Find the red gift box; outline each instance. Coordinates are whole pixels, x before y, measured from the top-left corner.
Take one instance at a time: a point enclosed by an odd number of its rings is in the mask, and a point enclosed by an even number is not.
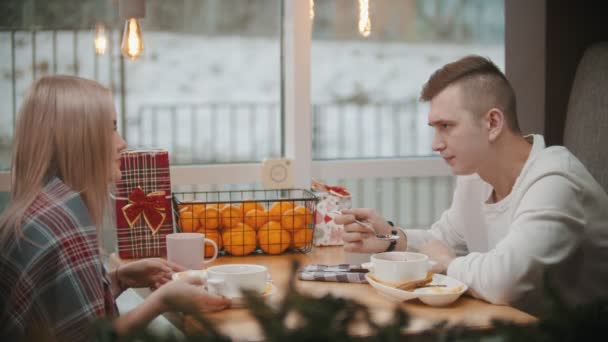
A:
[[[171,187],[168,152],[164,150],[137,149],[121,152],[121,164],[122,178],[117,184],[117,190],[115,196],[118,253],[121,258],[129,259],[162,256],[166,256],[166,235],[173,233],[173,222],[171,212]]]

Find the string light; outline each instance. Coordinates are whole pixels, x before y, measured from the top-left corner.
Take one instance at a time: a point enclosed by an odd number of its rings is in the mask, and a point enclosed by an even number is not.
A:
[[[309,11],[311,20],[314,19],[315,15],[315,12],[314,5],[315,7],[314,0],[309,0],[310,9]]]
[[[358,27],[360,34],[364,37],[368,37],[371,32],[371,23],[369,15],[369,0],[359,0],[359,18]]]
[[[106,52],[108,45],[108,41],[105,30],[105,26],[101,23],[97,23],[95,27],[94,40],[95,51],[97,55],[104,55]]]

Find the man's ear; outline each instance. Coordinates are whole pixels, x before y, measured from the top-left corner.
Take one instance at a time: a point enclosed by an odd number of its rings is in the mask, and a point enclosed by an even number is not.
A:
[[[498,138],[502,132],[504,128],[505,122],[504,113],[499,109],[495,108],[491,108],[484,116],[484,126],[485,124],[488,131],[488,137],[490,142],[494,142]]]

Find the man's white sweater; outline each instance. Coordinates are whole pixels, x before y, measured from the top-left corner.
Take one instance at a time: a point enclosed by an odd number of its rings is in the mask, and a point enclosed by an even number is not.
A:
[[[454,248],[458,256],[449,266],[447,275],[467,283],[472,295],[494,303],[513,305],[529,312],[538,313],[544,311],[542,295],[545,288],[543,273],[547,272],[550,284],[568,305],[582,304],[608,295],[608,196],[586,169],[566,148],[559,146],[546,148],[543,136],[534,135],[532,150],[509,195],[497,203],[487,204],[493,189],[477,175],[458,177],[452,205],[429,230],[406,229],[408,249],[415,250],[423,243],[431,239],[440,239]]]

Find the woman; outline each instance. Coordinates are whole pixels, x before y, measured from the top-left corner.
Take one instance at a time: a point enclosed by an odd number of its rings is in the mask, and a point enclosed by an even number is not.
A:
[[[181,269],[161,259],[150,259],[132,263],[112,272],[105,273],[101,259],[98,237],[102,219],[108,207],[111,183],[120,179],[119,154],[126,144],[116,130],[116,115],[111,92],[96,82],[69,76],[48,76],[35,81],[25,98],[20,111],[15,133],[12,169],[11,202],[0,218],[0,308],[0,335],[3,340],[16,340],[33,339],[41,334],[62,341],[88,340],[90,322],[100,317],[113,317],[117,314],[114,300],[125,287],[160,287],[139,306],[125,315],[116,318],[113,323],[117,333],[123,335],[145,326],[152,319],[165,311],[172,310],[198,314],[204,311],[224,309],[231,304],[229,300],[207,294],[195,280],[168,282],[171,272]]]

